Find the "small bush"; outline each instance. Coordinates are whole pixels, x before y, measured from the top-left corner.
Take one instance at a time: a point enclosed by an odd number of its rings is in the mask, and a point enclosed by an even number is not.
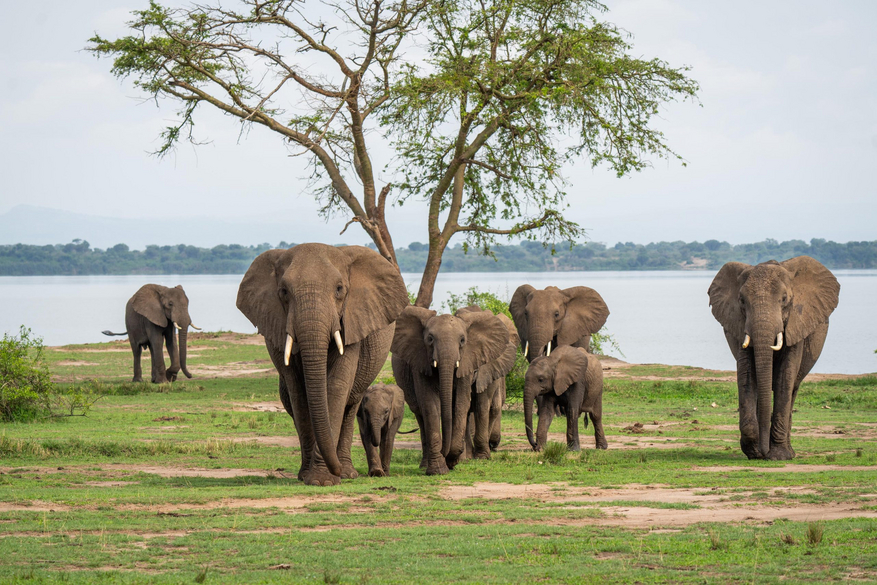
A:
[[[824,528],[821,523],[809,523],[808,526],[807,535],[808,543],[812,546],[817,546],[821,543],[823,536]]]
[[[558,465],[564,463],[568,449],[565,444],[558,442],[548,442],[545,446],[542,455],[543,460],[551,464]]]
[[[21,326],[18,337],[4,334],[0,347],[0,419],[7,421],[16,421],[29,420],[51,414],[54,390],[49,371],[43,360],[44,345],[41,338],[33,336],[29,328]]]

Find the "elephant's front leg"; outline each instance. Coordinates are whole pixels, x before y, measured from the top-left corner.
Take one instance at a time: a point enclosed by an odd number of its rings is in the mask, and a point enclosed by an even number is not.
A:
[[[395,437],[401,424],[403,416],[401,416],[396,420],[390,420],[384,428],[380,443],[380,456],[382,469],[385,475],[389,475],[391,459],[394,448]]]
[[[740,350],[737,361],[738,406],[739,426],[741,435],[740,442],[742,451],[746,454],[749,459],[757,459],[762,457],[759,447],[759,428],[756,410],[756,386],[754,378],[754,369],[750,355],[750,350]]]
[[[353,425],[359,406],[359,401],[357,403],[346,407],[341,425],[337,456],[342,466],[341,479],[354,479],[358,477],[358,472],[353,468],[351,452],[353,433]]]
[[[492,383],[491,386],[486,389],[481,393],[475,395],[473,455],[474,459],[490,459],[490,412],[493,395],[491,391],[496,389]]]
[[[542,451],[547,442],[548,431],[553,420],[555,411],[558,407],[552,395],[542,395],[538,401],[538,420],[536,438],[537,445],[535,451]]]
[[[498,389],[494,394],[494,398],[491,402],[489,417],[490,422],[489,447],[491,451],[496,451],[501,441],[502,411],[502,407],[505,402],[506,390],[505,377],[494,383],[498,385]]]
[[[567,407],[567,429],[566,433],[567,445],[568,450],[573,451],[581,451],[578,425],[578,421],[580,416],[579,406],[575,404],[576,400],[570,400],[570,403]]]
[[[381,477],[385,475],[382,465],[378,448],[373,445],[371,434],[371,428],[361,416],[357,416],[361,439],[366,455],[369,476]]]
[[[794,389],[796,385],[802,354],[802,343],[783,349],[784,355],[773,379],[774,395],[774,407],[771,421],[770,442],[770,450],[766,455],[766,459],[773,460],[792,460],[795,455],[790,443],[791,425],[791,415]]]
[[[151,383],[163,383],[167,381],[165,365],[163,353],[163,334],[161,330],[154,328],[148,332],[149,347],[151,360]]]
[[[421,388],[417,399],[421,410],[421,419],[424,441],[424,458],[426,462],[426,475],[443,475],[449,472],[447,463],[442,453],[441,414],[440,396],[436,390],[428,388]]]
[[[179,349],[174,334],[174,326],[172,324],[164,330],[163,334],[167,351],[169,355],[171,363],[170,368],[167,369],[166,374],[167,381],[172,382],[176,380],[177,375],[181,368],[180,364]]]

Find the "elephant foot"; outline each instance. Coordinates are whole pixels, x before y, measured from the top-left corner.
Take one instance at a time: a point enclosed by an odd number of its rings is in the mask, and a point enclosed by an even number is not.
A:
[[[449,468],[445,461],[440,461],[433,464],[427,466],[426,473],[427,476],[436,475],[444,475],[449,473]]]
[[[341,479],[355,479],[360,476],[357,471],[353,468],[351,464],[345,464],[342,464]]]
[[[576,443],[570,444],[569,442],[567,445],[567,450],[571,452],[576,452],[581,451],[581,449],[580,444]]]
[[[140,377],[136,377],[132,378],[132,382],[135,383],[139,383],[143,382],[143,380],[142,376]]]
[[[765,459],[773,461],[784,461],[793,459],[796,455],[790,446],[782,445],[772,445]]]
[[[314,470],[312,469],[300,474],[301,479],[306,485],[321,486],[327,486],[340,485],[341,477],[333,475],[327,470]]]
[[[762,455],[758,446],[758,442],[744,439],[741,439],[741,448],[744,453],[749,460],[756,459],[762,459]]]
[[[489,447],[490,451],[496,451],[500,443],[500,439],[496,439],[498,440],[490,440],[489,443]]]
[[[177,377],[177,374],[168,372],[166,375],[166,381],[168,382],[172,382],[176,381]]]
[[[371,477],[385,477],[390,474],[382,468],[370,468],[368,474]]]
[[[607,450],[608,448],[608,444],[605,438],[601,439],[596,440],[596,449],[603,450]]]
[[[477,459],[488,460],[492,457],[491,456],[489,449],[488,451],[480,452],[475,452],[473,456],[473,459]]]

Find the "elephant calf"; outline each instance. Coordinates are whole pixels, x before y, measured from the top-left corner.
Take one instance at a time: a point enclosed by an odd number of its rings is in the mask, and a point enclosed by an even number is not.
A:
[[[171,288],[155,284],[145,284],[133,295],[126,305],[125,320],[127,331],[122,333],[103,331],[105,335],[113,336],[128,335],[133,354],[133,382],[142,382],[141,357],[142,349],[149,347],[151,360],[151,383],[162,383],[166,381],[174,381],[181,370],[188,378],[192,377],[186,365],[188,327],[201,330],[192,324],[188,309],[188,298],[180,285]],[[171,367],[166,370],[163,355],[163,346],[165,342],[171,361]],[[179,332],[179,347],[174,337],[175,327]]]
[[[367,388],[357,413],[357,418],[360,434],[366,453],[369,468],[368,476],[381,477],[389,475],[389,471],[395,437],[403,418],[404,410],[404,395],[402,389],[394,384],[377,384]]]
[[[585,413],[585,427],[588,414],[593,424],[597,449],[606,449],[608,445],[603,431],[602,414],[603,374],[599,360],[582,348],[564,346],[558,348],[548,356],[537,357],[531,363],[525,377],[524,408],[526,431],[528,440],[534,451],[541,451],[547,441],[548,430],[555,414],[555,407],[560,406],[567,414],[567,445],[570,450],[580,451],[578,424],[580,414]],[[534,441],[532,426],[533,401],[539,399],[537,434]]]

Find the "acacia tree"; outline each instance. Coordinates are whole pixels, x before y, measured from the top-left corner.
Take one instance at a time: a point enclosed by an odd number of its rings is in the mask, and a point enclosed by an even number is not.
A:
[[[650,121],[664,102],[695,96],[697,86],[682,68],[672,68],[662,61],[634,59],[620,30],[596,18],[606,9],[594,0],[240,0],[236,10],[217,3],[170,10],[153,1],[128,24],[136,34],[113,40],[94,35],[87,50],[114,58],[112,72],[119,77],[135,76],[135,85],[155,100],[168,98],[180,105],[180,121],[164,131],[158,155],[169,153],[180,140],[197,141],[192,132],[199,105],[215,107],[245,124],[269,128],[309,157],[311,187],[325,216],[344,210],[365,230],[381,254],[395,263],[395,253],[384,211],[394,183],[396,202],[423,201],[427,210],[429,252],[416,304],[429,307],[443,251],[458,232],[485,254],[499,235],[574,240],[582,235],[581,227],[562,216],[567,201],[560,169],[570,159],[584,159],[595,165],[605,162],[620,175],[646,167],[649,156],[676,156]],[[379,187],[369,148],[375,149],[374,131],[379,145],[393,144],[397,154],[386,170],[391,181]]]

